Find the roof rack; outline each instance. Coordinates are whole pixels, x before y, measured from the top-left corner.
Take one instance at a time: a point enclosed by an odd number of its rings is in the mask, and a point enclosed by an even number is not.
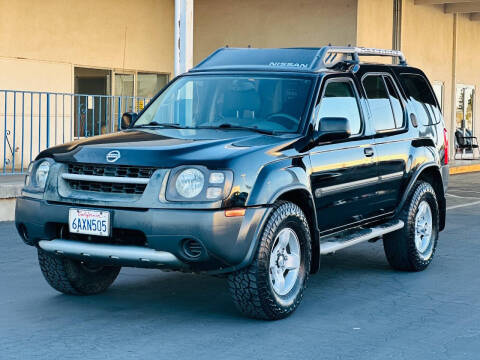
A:
[[[325,68],[330,68],[334,66],[338,63],[347,61],[356,64],[360,63],[359,56],[377,56],[390,57],[393,59],[398,59],[400,65],[406,66],[407,64],[404,54],[400,51],[396,50],[380,49],[375,48],[355,47],[325,46],[319,49],[316,59],[317,57],[316,64],[320,59],[320,64],[311,66],[318,69]]]

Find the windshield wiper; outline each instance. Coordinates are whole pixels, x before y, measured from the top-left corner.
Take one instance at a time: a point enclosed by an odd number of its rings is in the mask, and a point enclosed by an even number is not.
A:
[[[200,126],[197,128],[208,129],[222,129],[243,130],[247,130],[269,135],[275,135],[276,133],[275,131],[257,128],[258,127],[248,127],[239,125],[235,125],[228,123],[224,123],[217,126]]]
[[[167,128],[184,129],[188,127],[184,127],[179,124],[175,123],[160,123],[156,121],[152,121],[152,122],[145,124],[134,126],[134,128],[151,127],[160,127]]]

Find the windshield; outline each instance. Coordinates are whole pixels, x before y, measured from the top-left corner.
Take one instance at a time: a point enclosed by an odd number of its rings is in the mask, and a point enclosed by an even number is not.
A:
[[[166,89],[143,113],[135,123],[134,127],[151,125],[156,126],[171,124],[176,127],[187,128],[248,128],[276,132],[297,132],[307,101],[312,81],[312,79],[262,76],[235,76],[210,75],[206,76],[189,76],[181,77]]]

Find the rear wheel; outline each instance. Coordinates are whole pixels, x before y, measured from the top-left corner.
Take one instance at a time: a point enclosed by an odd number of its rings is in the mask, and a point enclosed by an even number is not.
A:
[[[420,271],[426,269],[433,259],[437,245],[439,229],[439,211],[438,204],[435,192],[432,186],[426,182],[421,181],[416,184],[412,194],[403,209],[400,218],[405,224],[404,228],[393,233],[384,236],[384,247],[387,258],[392,267],[399,270],[410,271]]]
[[[100,293],[104,291],[114,282],[120,271],[121,267],[117,266],[97,266],[79,261],[57,256],[38,248],[38,257],[41,270],[49,285],[58,291],[66,294],[79,295],[91,295]]]
[[[291,314],[298,306],[302,299],[309,273],[311,257],[311,242],[309,229],[307,221],[301,209],[296,205],[289,202],[281,201],[276,203],[262,234],[255,258],[249,267],[229,275],[229,287],[234,301],[238,309],[247,316],[260,319],[273,320],[284,318]]]

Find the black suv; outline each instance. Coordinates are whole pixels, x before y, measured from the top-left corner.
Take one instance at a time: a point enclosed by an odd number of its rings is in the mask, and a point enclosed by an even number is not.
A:
[[[48,283],[62,293],[87,295],[104,291],[113,283],[122,266],[167,269],[227,276],[233,300],[242,313],[255,318],[278,319],[290,315],[300,303],[309,275],[319,269],[320,257],[361,242],[382,239],[387,259],[394,269],[409,271],[424,271],[434,256],[439,232],[445,227],[448,150],[447,136],[438,102],[424,73],[407,65],[401,51],[329,46],[320,48],[270,49],[219,49],[189,72],[176,78],[154,98],[140,114],[125,114],[124,119],[130,122],[122,132],[82,139],[43,151],[30,166],[25,186],[16,206],[16,226],[25,243],[36,247],[41,269]],[[364,56],[391,57],[397,65],[363,63],[358,59]]]

